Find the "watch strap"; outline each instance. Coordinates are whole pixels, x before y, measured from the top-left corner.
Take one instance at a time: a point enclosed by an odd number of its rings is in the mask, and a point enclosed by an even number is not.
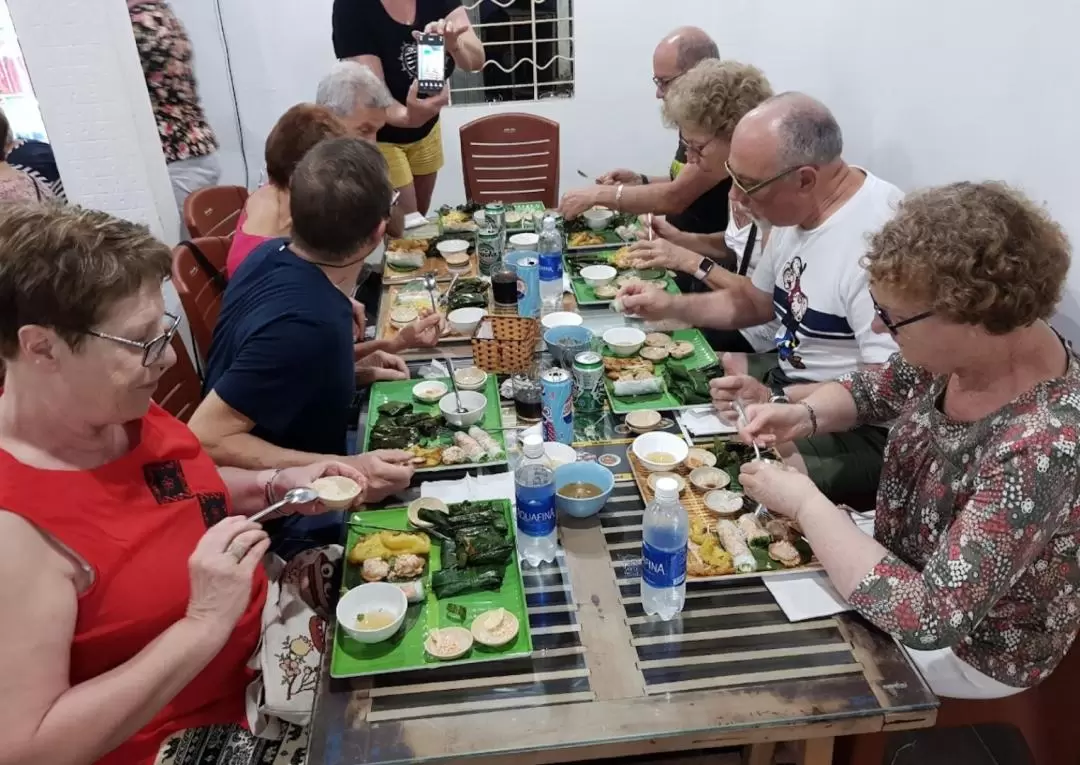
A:
[[[716,265],[715,261],[707,257],[703,258],[694,274],[695,278],[700,281],[705,281],[708,275]]]

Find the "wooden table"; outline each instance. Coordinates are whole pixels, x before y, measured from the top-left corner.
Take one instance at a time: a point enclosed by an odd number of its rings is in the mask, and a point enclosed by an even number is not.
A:
[[[894,641],[851,614],[791,624],[758,578],[689,583],[684,613],[669,623],[644,616],[638,596],[638,576],[628,559],[638,556],[627,543],[640,542],[643,502],[623,463],[612,468],[619,480],[611,499],[599,517],[560,524],[561,551],[555,563],[523,571],[535,650],[531,658],[462,667],[447,667],[347,681],[331,680],[324,665],[311,731],[308,763],[385,765],[414,762],[466,762],[481,765],[522,765],[700,750],[724,746],[749,746],[749,763],[770,763],[775,742],[800,741],[807,765],[829,765],[835,736],[932,726],[936,716],[937,701]],[[596,448],[624,456],[628,440],[616,440]],[[609,315],[588,315],[586,320],[610,321]]]

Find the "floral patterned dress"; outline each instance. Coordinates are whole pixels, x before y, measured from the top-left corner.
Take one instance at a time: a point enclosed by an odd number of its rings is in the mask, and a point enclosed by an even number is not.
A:
[[[182,25],[164,0],[148,0],[144,2],[129,3],[129,13],[166,161],[171,162],[205,156],[214,152],[217,147],[216,139],[207,121],[198,96],[193,70],[192,45]]]
[[[940,408],[947,382],[911,365],[897,355],[878,370],[856,373],[842,380],[855,400],[860,422],[894,422],[886,450],[877,503],[875,537],[890,552],[861,582],[849,600],[862,615],[916,651],[951,648],[958,658],[1000,682],[1015,688],[1030,687],[1045,678],[1065,656],[1080,627],[1080,478],[1077,459],[1080,436],[1080,363],[1070,348],[1068,369],[1063,376],[1040,384],[989,416],[974,422],[957,422],[947,417]]]

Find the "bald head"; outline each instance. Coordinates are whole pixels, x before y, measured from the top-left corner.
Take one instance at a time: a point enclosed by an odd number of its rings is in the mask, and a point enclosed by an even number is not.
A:
[[[745,116],[736,130],[735,141],[740,137],[767,144],[775,157],[777,169],[802,165],[828,165],[841,159],[843,147],[842,131],[829,109],[819,101],[803,93],[786,92],[769,99]]]
[[[702,60],[719,58],[718,46],[705,31],[697,27],[685,26],[677,29],[668,34],[657,46],[656,53],[669,58],[679,72],[686,72]]]

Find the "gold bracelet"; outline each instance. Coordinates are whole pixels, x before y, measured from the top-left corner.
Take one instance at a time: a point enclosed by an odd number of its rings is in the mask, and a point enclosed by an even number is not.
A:
[[[282,470],[280,467],[272,472],[264,487],[264,497],[267,506],[274,504],[277,501],[274,495],[273,488],[273,483]]]

